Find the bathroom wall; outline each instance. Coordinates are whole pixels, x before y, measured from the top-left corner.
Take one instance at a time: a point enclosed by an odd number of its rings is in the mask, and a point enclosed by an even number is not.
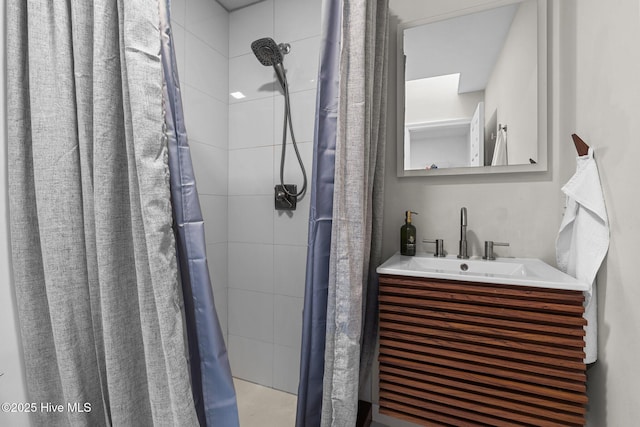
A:
[[[614,2],[604,2],[596,0],[562,1],[567,33],[566,60],[573,78],[563,81],[568,87],[575,130],[595,151],[611,228],[610,248],[602,270],[598,276],[599,332],[599,361],[588,373],[588,388],[590,400],[589,426],[637,426],[640,413],[638,398],[640,394],[640,370],[638,364],[640,349],[640,281],[637,268],[640,202],[636,183],[640,182],[640,120],[640,80],[640,3],[636,0],[621,0]],[[574,172],[573,159],[562,159],[562,181]]]
[[[228,299],[228,345],[232,370],[237,377],[288,392],[297,393],[308,223],[309,194],[299,201],[296,212],[274,211],[274,185],[280,182],[279,173],[284,101],[272,68],[261,65],[251,51],[250,43],[258,38],[271,37],[278,43],[291,43],[291,50],[284,62],[290,87],[292,115],[294,130],[309,178],[312,162],[312,146],[320,36],[321,0],[267,0],[230,13],[229,44],[229,93],[240,92],[246,97],[240,99],[230,98],[229,114],[228,271],[229,282]],[[302,180],[290,142],[286,160],[285,183],[294,183],[301,187]]]
[[[17,314],[15,306],[15,295],[10,273],[9,223],[6,161],[7,157],[6,132],[6,123],[5,70],[6,58],[3,52],[0,70],[0,100],[0,134],[3,142],[0,149],[0,343],[0,403],[7,402],[26,402],[26,393],[24,379],[22,357],[19,341]],[[29,426],[29,420],[27,414],[11,413],[0,411],[0,425],[9,425],[18,427]],[[5,28],[4,7],[0,7],[0,46],[5,46]]]
[[[227,332],[227,239],[228,141],[228,71],[229,13],[214,0],[172,0],[172,23],[185,118],[205,227],[208,261],[217,313],[226,339]]]

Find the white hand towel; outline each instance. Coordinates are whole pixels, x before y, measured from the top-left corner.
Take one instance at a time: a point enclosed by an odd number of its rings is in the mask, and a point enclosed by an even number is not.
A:
[[[507,156],[507,131],[502,127],[498,132],[495,145],[494,152],[491,164],[493,166],[508,165]]]
[[[609,248],[609,226],[603,194],[596,163],[593,156],[593,149],[590,148],[587,155],[578,157],[576,171],[572,178],[561,188],[566,197],[566,206],[556,243],[556,252],[558,267],[566,273],[590,285],[590,290],[585,293],[585,317],[587,321],[585,343],[586,363],[593,363],[597,358],[597,302],[595,277]]]

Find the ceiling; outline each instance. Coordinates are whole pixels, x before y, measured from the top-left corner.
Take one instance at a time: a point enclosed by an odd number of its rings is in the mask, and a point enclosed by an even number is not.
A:
[[[263,0],[215,0],[220,4],[228,11],[230,12],[250,5],[261,1]]]

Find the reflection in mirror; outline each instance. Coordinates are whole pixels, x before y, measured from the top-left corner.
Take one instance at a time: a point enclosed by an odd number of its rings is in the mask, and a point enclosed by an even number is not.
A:
[[[546,148],[541,149],[542,141],[546,146],[546,131],[539,121],[546,113],[546,93],[546,81],[542,75],[546,70],[545,49],[539,49],[539,35],[540,23],[538,19],[540,0],[514,1],[502,6],[411,26],[403,25],[399,39],[404,68],[403,97],[404,102],[402,159],[398,165],[404,170],[398,175],[469,173],[529,170],[525,168],[504,168],[504,166],[535,165],[531,170],[546,170]],[[467,173],[457,168],[478,168]],[[447,172],[442,169],[455,169]]]

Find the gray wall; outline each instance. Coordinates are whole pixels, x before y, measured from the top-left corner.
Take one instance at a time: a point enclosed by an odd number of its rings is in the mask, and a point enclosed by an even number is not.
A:
[[[640,2],[633,0],[606,2],[596,0],[562,1],[567,33],[566,62],[574,78],[565,80],[574,107],[571,111],[577,133],[595,149],[611,228],[610,248],[605,264],[598,277],[599,317],[599,362],[589,373],[588,387],[591,404],[589,423],[592,427],[637,425],[640,418],[640,370],[638,364],[640,349],[640,279],[637,271],[640,203],[638,196],[640,145],[640,80]]]

